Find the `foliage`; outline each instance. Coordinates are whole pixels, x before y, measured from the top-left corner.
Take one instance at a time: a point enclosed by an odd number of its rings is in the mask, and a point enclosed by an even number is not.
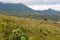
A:
[[[25,40],[26,37],[26,40],[60,40],[60,24],[56,22],[50,21],[39,20],[27,18],[22,17],[18,18],[20,17],[11,16],[3,15],[0,14],[0,40],[7,40],[9,36],[12,32],[13,29],[15,29],[19,28],[22,34],[24,34],[25,37],[21,36],[23,37],[20,39]]]

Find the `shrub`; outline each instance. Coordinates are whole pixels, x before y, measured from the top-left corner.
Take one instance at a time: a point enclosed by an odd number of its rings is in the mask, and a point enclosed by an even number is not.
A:
[[[46,21],[48,21],[48,19],[46,18],[43,19]]]

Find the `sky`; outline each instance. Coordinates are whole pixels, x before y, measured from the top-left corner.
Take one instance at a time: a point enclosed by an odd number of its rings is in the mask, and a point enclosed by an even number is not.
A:
[[[45,10],[50,8],[56,10],[60,11],[60,0],[0,0],[0,2],[9,3],[22,3],[35,10]]]

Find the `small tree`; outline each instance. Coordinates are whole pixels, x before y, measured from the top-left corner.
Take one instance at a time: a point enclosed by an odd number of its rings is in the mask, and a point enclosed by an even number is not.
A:
[[[43,19],[46,21],[48,21],[48,19],[46,18]]]

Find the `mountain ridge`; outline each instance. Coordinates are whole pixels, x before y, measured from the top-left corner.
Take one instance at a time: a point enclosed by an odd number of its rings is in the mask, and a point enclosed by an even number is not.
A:
[[[35,11],[42,14],[50,15],[54,14],[52,15],[58,15],[59,14],[60,16],[60,11],[59,11],[49,8],[50,9],[40,11],[40,10]]]
[[[24,17],[36,19],[42,19],[46,18],[51,20],[55,20],[60,21],[60,11],[58,11],[51,9],[41,11],[39,10],[40,11],[34,10],[23,4],[17,3],[19,4],[15,4],[11,3],[13,4],[7,3],[0,3],[0,14],[11,15],[13,16]]]
[[[17,14],[18,15],[28,14],[31,13],[31,15],[34,10],[21,3],[13,4],[15,3],[0,3],[0,12],[3,12],[9,14],[10,15],[14,14],[12,15],[16,14],[15,15]]]
[[[7,13],[9,13],[7,14],[12,13],[16,14],[15,13],[17,14],[22,13],[20,14],[25,14],[26,11],[27,14],[31,14],[35,13],[38,14],[36,13],[43,14],[56,14],[57,16],[57,12],[60,16],[60,11],[55,10],[50,8],[46,10],[41,10],[43,11],[39,10],[35,10],[22,3],[6,3],[0,2],[0,12],[2,12],[2,11]]]

